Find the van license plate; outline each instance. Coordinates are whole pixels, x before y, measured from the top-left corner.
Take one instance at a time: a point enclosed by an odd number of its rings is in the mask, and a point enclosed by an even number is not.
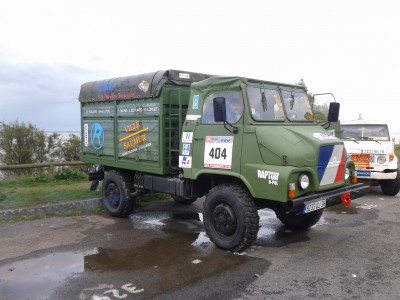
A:
[[[371,176],[371,172],[370,171],[362,170],[356,170],[356,175],[359,177],[367,177]]]
[[[304,203],[303,214],[304,214],[321,209],[326,207],[326,199],[322,199],[314,202],[308,203]]]

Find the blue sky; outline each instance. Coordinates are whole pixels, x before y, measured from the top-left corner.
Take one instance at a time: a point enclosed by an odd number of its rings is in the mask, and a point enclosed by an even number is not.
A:
[[[0,20],[0,121],[13,121],[30,122],[47,131],[79,131],[79,103],[77,99],[81,84],[88,81],[136,74],[164,69],[174,69],[222,75],[235,75],[288,83],[297,83],[302,77],[312,93],[331,92],[341,104],[340,119],[345,120],[355,119],[361,114],[364,119],[381,119],[388,122],[392,132],[400,137],[400,105],[398,101],[398,71],[400,67],[400,35],[396,32],[400,26],[400,4],[396,0],[369,1],[318,0],[244,1],[187,1],[181,0],[157,1],[47,0],[27,1],[16,0],[3,3],[4,13]]]

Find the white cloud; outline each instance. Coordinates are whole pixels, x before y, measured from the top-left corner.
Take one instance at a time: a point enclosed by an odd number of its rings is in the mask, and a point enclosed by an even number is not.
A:
[[[311,92],[332,92],[341,103],[341,118],[354,119],[361,113],[364,118],[387,119],[395,131],[400,132],[397,103],[397,71],[400,66],[400,35],[395,32],[399,26],[400,4],[396,1],[385,0],[381,1],[343,1],[292,0],[272,1],[216,1],[206,0],[197,2],[180,0],[163,1],[157,0],[143,2],[118,0],[110,1],[45,0],[31,1],[15,0],[8,3],[0,22],[1,33],[0,50],[3,63],[14,66],[10,71],[2,70],[9,78],[7,86],[1,85],[1,93],[12,97],[19,111],[36,108],[26,104],[28,99],[38,104],[47,99],[46,93],[73,99],[79,92],[79,85],[86,81],[113,76],[121,76],[172,68],[212,74],[244,76],[268,80],[294,83],[303,78]],[[45,65],[46,72],[53,68],[52,88],[48,91],[43,90],[43,79],[38,68],[32,76],[27,73],[32,65]],[[13,80],[18,73],[15,64],[24,68],[25,89]],[[16,108],[10,111],[1,99],[1,109],[8,115],[16,113]],[[45,126],[57,126],[47,122]],[[68,120],[64,123],[74,126]]]

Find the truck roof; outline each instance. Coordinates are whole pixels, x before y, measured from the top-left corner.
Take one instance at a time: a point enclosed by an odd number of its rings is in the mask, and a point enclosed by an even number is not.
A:
[[[189,86],[194,82],[200,81],[208,78],[212,75],[170,69],[136,75],[114,78],[88,82],[81,85],[80,93],[78,98],[80,102],[91,102],[123,100],[132,99],[157,97],[159,94],[164,84],[169,83],[180,85]]]

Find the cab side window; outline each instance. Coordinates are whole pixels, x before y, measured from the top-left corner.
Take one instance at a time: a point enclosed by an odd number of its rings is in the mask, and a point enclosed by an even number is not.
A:
[[[234,92],[216,93],[210,94],[204,101],[202,117],[201,124],[216,124],[214,117],[214,110],[213,99],[217,97],[224,97],[226,105],[226,114],[227,122],[233,124],[237,122],[241,119],[244,110],[243,99],[240,91]]]

